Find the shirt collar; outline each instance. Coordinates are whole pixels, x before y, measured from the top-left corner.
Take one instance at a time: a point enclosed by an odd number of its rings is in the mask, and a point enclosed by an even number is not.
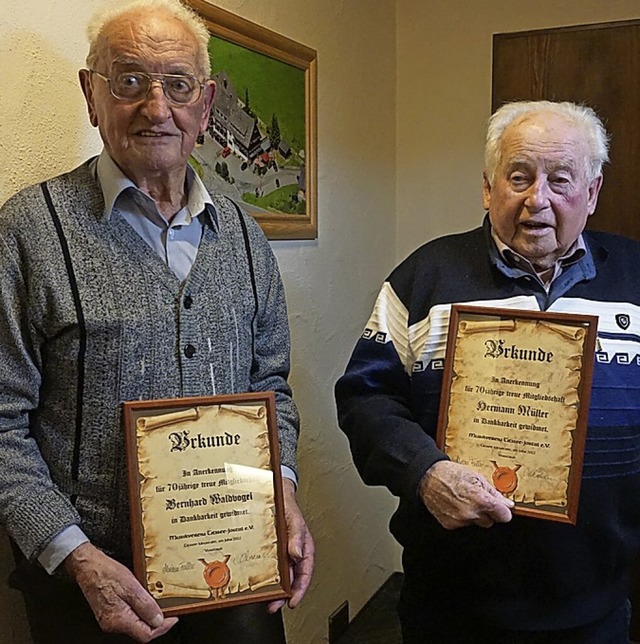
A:
[[[122,195],[128,193],[145,195],[120,169],[104,148],[99,157],[92,163],[90,168],[100,186],[104,200],[104,209],[103,216],[105,221],[109,221],[118,200]],[[182,222],[188,224],[192,219],[205,211],[212,225],[217,229],[217,214],[212,199],[202,181],[190,165],[187,165],[186,180],[188,194],[187,199],[186,213]]]
[[[491,226],[491,237],[500,255],[507,265],[521,269],[533,274],[537,273],[529,260],[512,249],[500,240]],[[563,268],[578,261],[584,257],[586,253],[586,245],[581,234],[568,249],[565,253],[556,260],[555,266]]]

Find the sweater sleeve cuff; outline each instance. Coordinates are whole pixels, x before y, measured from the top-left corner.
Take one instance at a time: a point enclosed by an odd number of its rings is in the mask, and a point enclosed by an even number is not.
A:
[[[419,501],[419,486],[425,474],[431,466],[440,461],[449,460],[449,457],[441,451],[433,444],[419,452],[407,466],[404,490],[407,498],[417,502]]]

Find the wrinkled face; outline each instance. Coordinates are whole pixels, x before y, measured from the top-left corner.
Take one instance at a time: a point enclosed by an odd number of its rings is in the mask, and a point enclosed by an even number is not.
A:
[[[176,106],[168,102],[159,83],[154,83],[145,98],[133,103],[123,102],[112,96],[107,82],[83,69],[80,73],[80,79],[87,103],[91,124],[98,128],[106,149],[124,173],[137,184],[150,178],[184,171],[198,135],[205,131],[214,92],[214,84],[208,82],[198,101],[189,105]],[[204,72],[196,67],[197,44],[193,35],[180,21],[161,11],[127,14],[106,26],[100,40],[95,70],[108,78],[124,71],[140,71],[150,73],[183,74],[194,75],[202,82]]]
[[[537,270],[548,269],[573,243],[584,229],[588,217],[594,212],[602,180],[601,175],[591,181],[587,180],[588,148],[579,130],[564,118],[547,112],[541,112],[526,116],[506,129],[501,140],[501,159],[492,183],[484,176],[483,201],[485,209],[489,211],[490,222],[499,239],[513,250],[530,260]]]

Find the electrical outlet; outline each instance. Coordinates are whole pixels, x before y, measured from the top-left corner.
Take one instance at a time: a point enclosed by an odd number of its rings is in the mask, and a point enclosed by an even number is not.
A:
[[[347,599],[328,617],[328,644],[335,644],[338,640],[346,631],[349,625],[349,603]]]

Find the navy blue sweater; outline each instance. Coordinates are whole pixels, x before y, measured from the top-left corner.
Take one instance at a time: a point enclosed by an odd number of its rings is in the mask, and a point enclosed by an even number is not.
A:
[[[424,245],[398,266],[384,284],[362,338],[358,342],[345,374],[336,384],[339,424],[349,439],[355,464],[366,484],[385,486],[401,499],[390,529],[409,555],[424,566],[424,589],[440,599],[448,597],[504,627],[528,630],[569,628],[594,621],[626,598],[629,566],[640,546],[640,244],[608,233],[584,232],[587,255],[566,268],[547,293],[535,277],[505,265],[491,240],[487,221],[484,228],[441,238]],[[598,315],[598,337],[577,526],[518,516],[489,530],[473,526],[452,531],[443,529],[417,498],[418,485],[430,465],[447,457],[434,445],[449,313],[451,303],[469,303],[487,306]]]

